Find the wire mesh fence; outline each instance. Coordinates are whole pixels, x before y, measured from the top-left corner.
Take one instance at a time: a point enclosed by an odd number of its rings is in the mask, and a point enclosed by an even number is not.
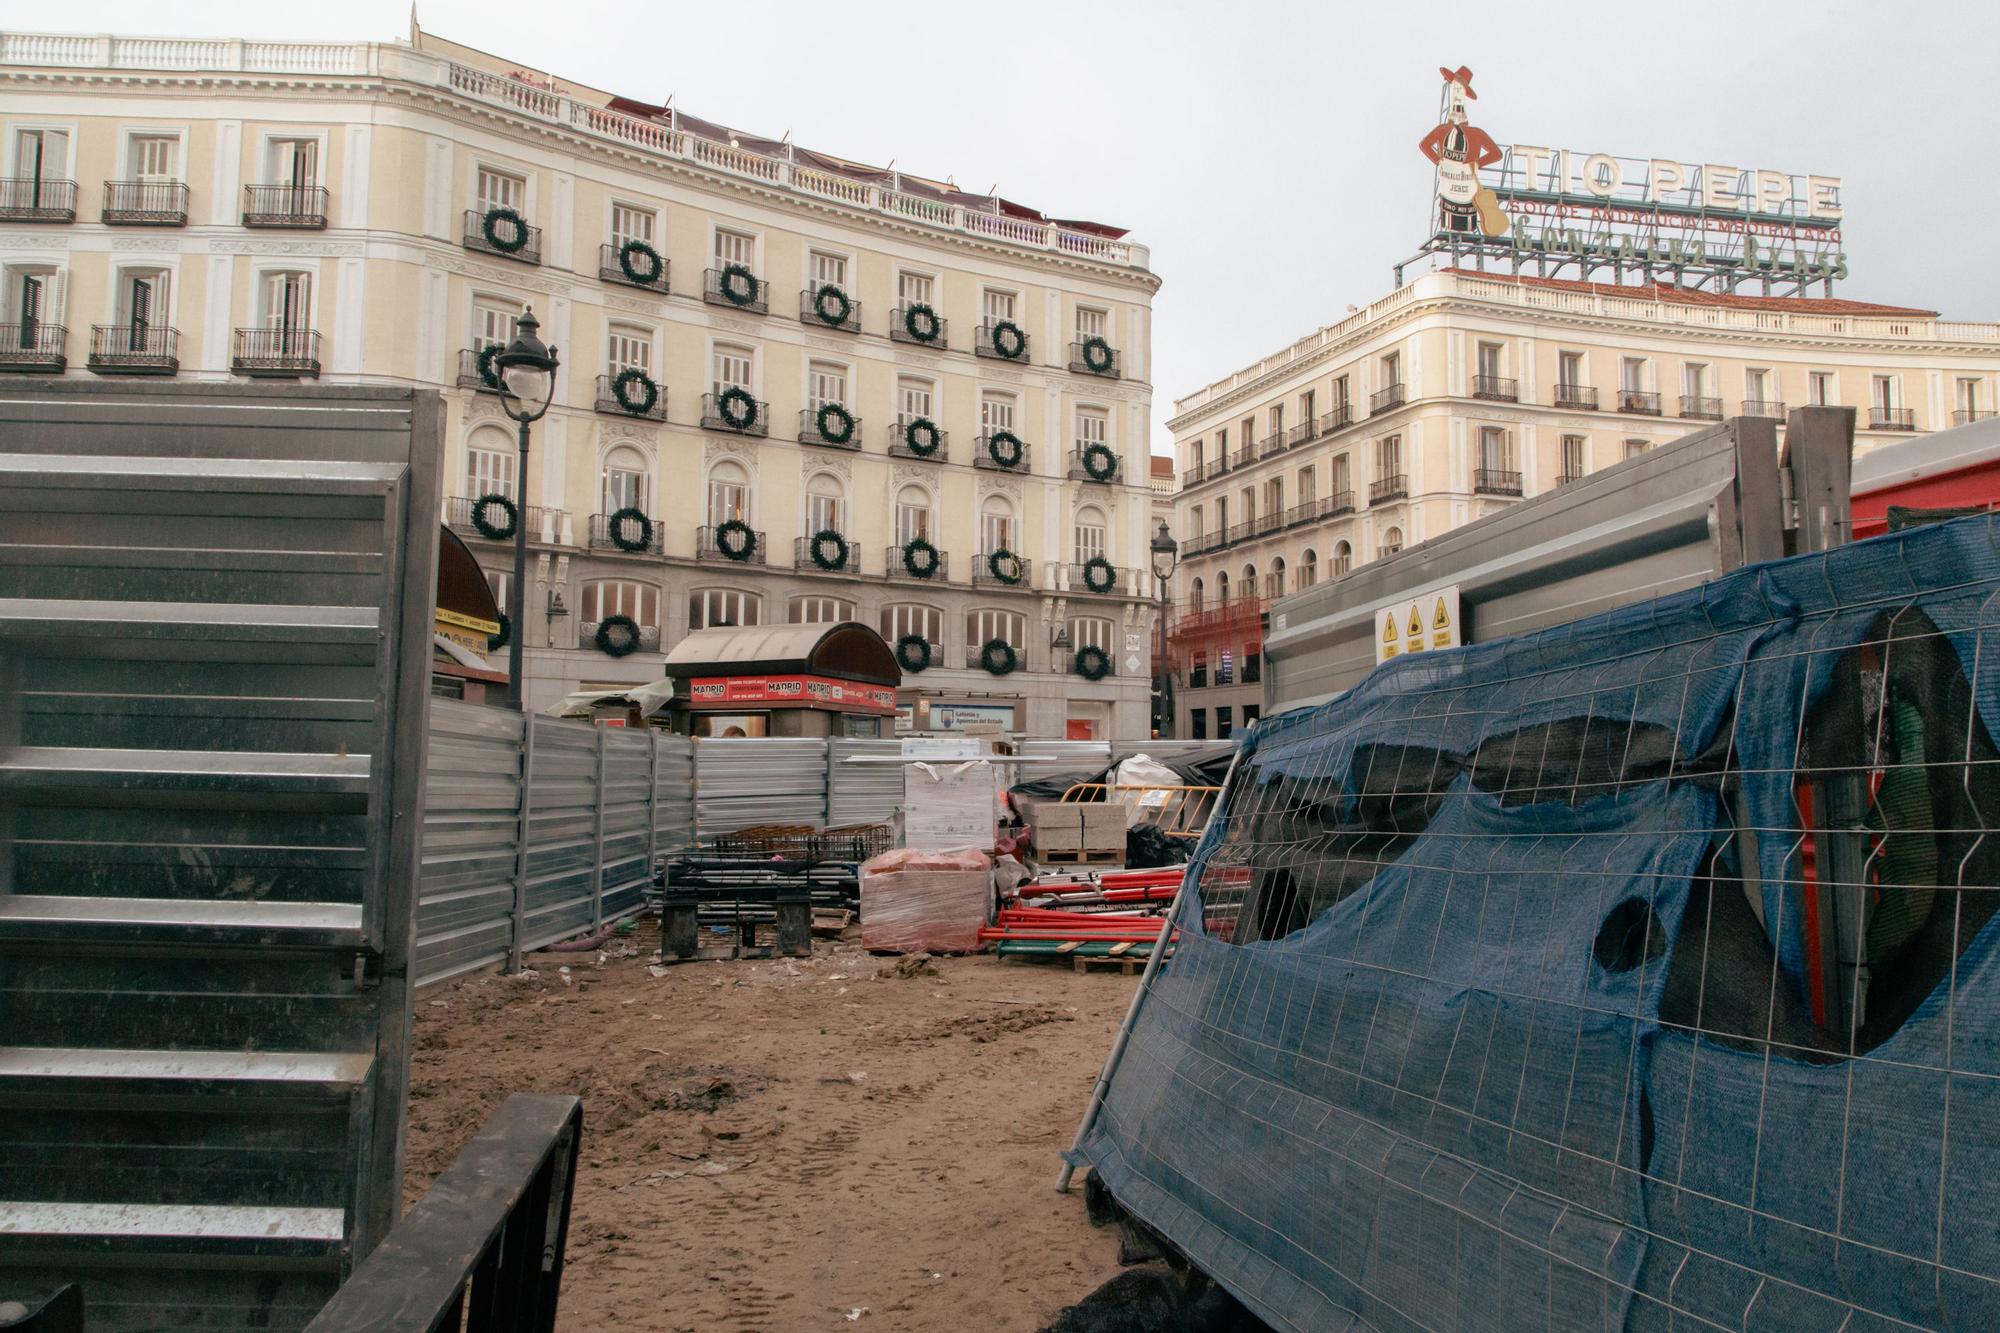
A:
[[[1079,1150],[1123,1202],[1280,1329],[1999,1327],[2000,963],[1995,956],[2000,810],[2000,525],[1980,517],[1738,572],[1698,589],[1519,639],[1394,661],[1332,704],[1269,721],[1251,737],[1190,874],[1177,953],[1150,986],[1099,1117]]]

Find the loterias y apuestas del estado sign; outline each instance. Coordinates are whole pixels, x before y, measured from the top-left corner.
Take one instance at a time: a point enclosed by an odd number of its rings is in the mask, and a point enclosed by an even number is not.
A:
[[[1518,143],[1502,144],[1472,122],[1472,71],[1439,69],[1445,83],[1440,121],[1418,145],[1436,167],[1434,248],[1509,246],[1516,254],[1700,267],[1721,266],[1814,280],[1846,277],[1846,260],[1841,248],[1842,186],[1838,177],[1676,159],[1639,158]]]

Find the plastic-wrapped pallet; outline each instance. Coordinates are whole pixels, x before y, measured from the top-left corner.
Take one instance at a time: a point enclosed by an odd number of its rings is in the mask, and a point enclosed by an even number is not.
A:
[[[863,948],[894,952],[969,952],[979,949],[978,929],[989,922],[993,898],[991,862],[985,850],[969,848],[944,852],[898,849],[868,861],[861,869],[860,906]]]
[[[904,845],[913,849],[937,850],[975,847],[984,850],[993,846],[999,793],[996,767],[984,759],[975,757],[960,761],[945,759],[904,765]]]

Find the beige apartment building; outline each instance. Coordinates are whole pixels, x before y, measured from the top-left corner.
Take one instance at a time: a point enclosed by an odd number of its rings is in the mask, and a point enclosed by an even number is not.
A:
[[[446,521],[471,544],[506,606],[512,543],[492,538],[513,507],[532,542],[524,635],[528,705],[544,707],[569,690],[657,680],[664,650],[694,628],[861,619],[908,650],[902,700],[919,726],[937,701],[1030,735],[1140,736],[1147,726],[1155,588],[1147,570],[1150,301],[1157,286],[1145,249],[1114,227],[1052,219],[1026,207],[640,104],[413,31],[409,42],[337,44],[0,33],[0,371],[90,377],[152,374],[221,382],[277,379],[434,385],[447,400]],[[530,305],[562,361],[555,407],[534,429],[528,476],[516,477],[514,432],[489,381],[491,354]],[[599,630],[614,615],[638,625],[637,650],[613,656]]]
[[[1941,321],[1934,312],[1829,298],[1752,296],[1444,270],[1426,275],[1259,362],[1177,400],[1171,424],[1180,473],[1174,529],[1182,545],[1172,633],[1178,737],[1219,737],[1257,718],[1263,706],[1261,651],[1265,604],[1732,415],[1783,416],[1791,404],[1849,404],[1857,410],[1857,450],[1990,416],[2000,402],[2000,324]]]

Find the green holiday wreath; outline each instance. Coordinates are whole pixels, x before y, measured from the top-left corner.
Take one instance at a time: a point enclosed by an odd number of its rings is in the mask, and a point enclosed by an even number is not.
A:
[[[479,349],[475,360],[476,372],[481,382],[488,388],[495,390],[501,389],[502,383],[494,361],[503,349],[500,343],[489,343]]]
[[[628,280],[641,286],[651,286],[659,282],[665,271],[665,262],[660,253],[644,240],[635,238],[626,240],[618,251],[618,261],[621,271]]]
[[[1005,547],[990,552],[986,557],[987,572],[998,582],[1009,586],[1017,585],[1022,582],[1025,572],[1020,558]]]
[[[610,515],[607,524],[609,539],[617,549],[627,552],[638,552],[646,550],[651,544],[653,536],[653,523],[638,507],[626,506]],[[639,526],[637,535],[632,537],[626,535],[628,526],[635,523]]]
[[[525,248],[529,239],[529,227],[517,211],[507,206],[495,206],[486,210],[482,217],[480,227],[482,237],[489,246],[503,254],[516,254]],[[502,222],[511,225],[511,233],[503,240],[499,226]]]
[[[988,641],[982,646],[980,654],[980,666],[991,675],[1004,676],[1012,673],[1019,666],[1019,659],[1015,649],[1003,639],[995,638]]]
[[[740,519],[731,519],[717,526],[714,531],[715,548],[726,558],[738,562],[749,561],[755,552],[757,540],[755,531]]]
[[[1086,369],[1095,374],[1106,374],[1112,370],[1115,359],[1114,351],[1103,337],[1094,335],[1083,339],[1080,347],[1081,359]]]
[[[1074,653],[1072,665],[1075,674],[1089,681],[1100,681],[1111,672],[1111,661],[1105,650],[1094,645],[1087,645]]]
[[[759,410],[757,402],[744,388],[732,386],[723,391],[717,398],[717,412],[722,421],[732,429],[746,432],[756,424]]]
[[[1019,360],[1025,357],[1027,350],[1026,334],[1012,320],[1002,320],[991,326],[990,337],[992,348],[1002,359]]]
[[[718,288],[722,296],[733,305],[744,307],[753,304],[757,298],[758,282],[749,268],[739,263],[726,264],[718,276]]]
[[[810,557],[816,567],[823,571],[833,572],[846,567],[851,551],[850,544],[842,534],[831,529],[823,529],[813,535],[808,548]]]
[[[515,535],[519,520],[519,509],[507,496],[489,492],[475,499],[471,507],[470,515],[473,526],[485,538],[496,541],[509,540]],[[489,511],[498,508],[504,518],[504,522],[494,522]]]
[[[942,333],[942,322],[932,307],[925,303],[919,302],[907,306],[904,311],[903,323],[906,333],[913,339],[922,343],[931,343],[936,341]]]
[[[921,416],[912,418],[903,427],[903,441],[909,452],[919,457],[927,458],[936,453],[942,441],[942,436],[937,426],[929,419]]]
[[[941,563],[941,557],[936,547],[925,538],[918,536],[908,540],[901,548],[901,562],[906,572],[914,578],[927,580],[935,576]]]
[[[815,427],[822,440],[829,444],[844,445],[852,441],[857,425],[855,418],[843,405],[836,403],[827,403],[820,406],[815,413]]]
[[[634,415],[645,415],[653,410],[659,400],[659,386],[642,370],[636,367],[628,367],[616,376],[612,384],[612,394],[621,409]]]
[[[1117,457],[1108,446],[1100,442],[1093,442],[1082,450],[1081,461],[1084,472],[1092,481],[1103,482],[1112,480],[1117,472]]]
[[[1104,594],[1114,590],[1117,582],[1117,570],[1104,556],[1093,556],[1082,565],[1083,583],[1091,593]]]
[[[992,462],[1001,469],[1011,470],[1020,467],[1025,455],[1025,446],[1018,436],[1007,430],[1001,430],[989,435],[987,442],[987,453]]]
[[[921,635],[912,633],[903,635],[897,640],[895,654],[899,664],[906,673],[917,674],[929,668],[932,663],[932,647],[928,640]]]
[[[505,611],[500,611],[498,615],[499,630],[488,638],[487,652],[494,652],[508,645],[512,635],[512,621]]]
[[[846,324],[852,313],[852,301],[841,288],[832,283],[825,283],[818,288],[813,297],[813,309],[820,322],[830,327],[840,327]]]
[[[615,658],[629,655],[639,648],[641,641],[639,625],[630,617],[618,614],[604,618],[599,624],[594,639],[596,647],[605,654]]]

